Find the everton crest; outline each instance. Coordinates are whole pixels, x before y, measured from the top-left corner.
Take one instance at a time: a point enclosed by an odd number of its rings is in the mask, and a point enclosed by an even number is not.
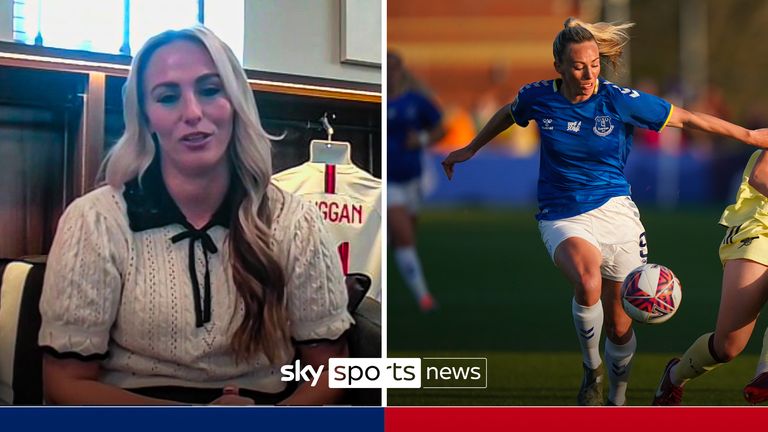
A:
[[[596,116],[595,119],[595,124],[593,128],[593,132],[597,135],[603,137],[609,135],[612,131],[614,127],[609,116]]]

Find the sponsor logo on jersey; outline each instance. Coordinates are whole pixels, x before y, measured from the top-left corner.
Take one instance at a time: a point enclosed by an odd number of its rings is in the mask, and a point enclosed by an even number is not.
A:
[[[596,116],[595,119],[595,124],[593,128],[593,132],[597,135],[603,137],[609,135],[612,131],[614,127],[609,116]]]
[[[544,118],[543,120],[542,118],[541,129],[544,130],[553,130],[554,128],[552,124],[553,122],[553,120],[549,118]]]
[[[358,225],[363,224],[363,206],[359,204],[352,204],[323,201],[317,201],[316,205],[323,217],[323,219],[329,222],[339,224],[354,224]]]
[[[581,125],[581,121],[576,121],[572,122],[568,122],[567,125],[567,131],[572,132],[576,132],[577,134],[580,130]]]

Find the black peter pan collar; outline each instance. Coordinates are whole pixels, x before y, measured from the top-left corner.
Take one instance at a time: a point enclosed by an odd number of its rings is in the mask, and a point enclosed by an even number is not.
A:
[[[130,229],[135,233],[176,224],[183,226],[183,231],[169,238],[169,242],[176,243],[189,239],[188,265],[189,273],[192,284],[196,321],[196,327],[202,327],[211,320],[211,291],[208,255],[217,253],[218,249],[207,231],[214,226],[229,228],[239,187],[236,176],[232,177],[228,191],[223,201],[209,222],[199,230],[191,225],[170,195],[163,180],[158,156],[156,156],[143,175],[140,184],[137,177],[125,184],[123,196],[126,203]],[[196,270],[195,251],[195,244],[198,240],[202,245],[205,267],[202,299]]]

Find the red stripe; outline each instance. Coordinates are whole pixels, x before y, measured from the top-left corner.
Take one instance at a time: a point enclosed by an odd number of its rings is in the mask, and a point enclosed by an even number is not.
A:
[[[502,431],[564,431],[575,430],[637,432],[646,432],[662,425],[665,430],[679,431],[692,430],[722,431],[733,430],[735,425],[744,430],[762,430],[768,417],[768,410],[763,407],[556,407],[532,407],[434,408],[386,407],[385,412],[385,431],[399,432],[437,430],[444,432],[480,430],[489,432]]]
[[[325,193],[332,194],[336,194],[336,166],[332,164],[325,164]]]
[[[350,246],[349,242],[343,242],[338,245],[338,253],[341,261],[343,273],[346,276],[349,272],[349,256]]]

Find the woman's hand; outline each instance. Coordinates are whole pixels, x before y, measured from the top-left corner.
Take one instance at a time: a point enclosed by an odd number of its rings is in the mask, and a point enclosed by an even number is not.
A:
[[[223,395],[210,403],[209,405],[221,405],[238,406],[255,405],[255,401],[253,399],[237,395]]]
[[[472,141],[468,145],[461,149],[451,152],[442,163],[442,165],[448,179],[451,180],[453,176],[453,168],[455,164],[467,161],[471,158],[484,146],[502,132],[516,123],[511,113],[511,106],[508,104],[498,110]]]
[[[239,395],[239,389],[234,386],[228,386],[223,389],[223,395],[210,403],[210,405],[228,405],[232,406],[255,405],[255,401],[253,399],[245,397]]]
[[[468,146],[461,149],[456,150],[452,152],[442,161],[442,165],[446,175],[449,180],[451,180],[453,175],[453,168],[456,163],[464,162],[468,160],[474,156],[475,152]]]
[[[748,144],[764,149],[768,148],[768,128],[761,128],[763,129],[751,130],[749,132],[749,140]]]

